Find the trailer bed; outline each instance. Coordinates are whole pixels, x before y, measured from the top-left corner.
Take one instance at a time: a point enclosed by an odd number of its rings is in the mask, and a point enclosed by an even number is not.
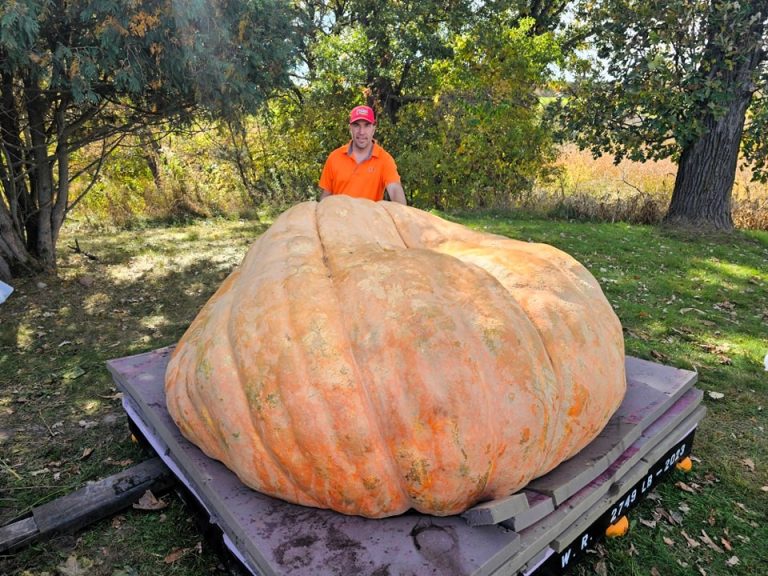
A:
[[[249,571],[257,575],[445,575],[525,575],[562,573],[601,538],[606,528],[639,502],[679,461],[690,453],[695,429],[704,414],[701,391],[694,388],[696,373],[634,358],[627,358],[628,392],[621,406],[600,435],[580,453],[506,500],[481,504],[460,516],[436,517],[410,512],[399,516],[375,520],[292,504],[252,491],[221,463],[214,461],[181,436],[165,407],[164,374],[172,346],[142,354],[112,360],[107,363],[119,390],[123,393],[123,405],[130,419],[222,533],[225,544]]]

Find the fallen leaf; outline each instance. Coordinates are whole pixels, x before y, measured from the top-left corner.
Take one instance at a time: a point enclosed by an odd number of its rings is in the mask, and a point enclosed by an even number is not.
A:
[[[91,421],[81,420],[77,423],[86,430],[97,426],[99,422],[93,421]]]
[[[754,515],[756,513],[753,511],[748,509],[743,503],[739,502],[735,502],[735,505],[746,513]]]
[[[761,487],[761,491],[766,492],[768,493],[768,485]]]
[[[666,536],[663,537],[663,542],[670,547],[675,545],[675,544],[674,540]]]
[[[137,502],[133,504],[133,509],[148,510],[160,510],[167,507],[167,503],[160,499],[157,499],[151,491],[147,490]]]
[[[689,536],[683,529],[680,533],[685,539],[689,547],[694,549],[699,547],[700,543],[694,539]]]
[[[693,493],[695,493],[695,490],[689,485],[684,482],[680,481],[679,481],[675,483],[675,486],[686,492]]]
[[[686,513],[690,512],[690,507],[684,502],[678,506],[678,508],[681,512]]]
[[[733,363],[731,358],[723,354],[721,354],[717,356],[718,360],[718,363],[722,365],[732,365]]]
[[[662,353],[655,350],[651,350],[650,355],[657,360],[664,362],[668,361],[668,356]]]
[[[646,520],[642,518],[639,521],[641,525],[654,529],[656,528],[657,522],[652,520]]]
[[[630,544],[629,548],[627,552],[629,556],[636,556],[639,554],[637,549],[636,548],[633,543],[630,543]]]
[[[135,568],[131,566],[123,566],[123,567],[112,572],[111,576],[140,576],[139,572]]]
[[[745,458],[741,461],[747,469],[749,469],[750,473],[755,471],[755,465],[754,461],[750,458]]]
[[[724,394],[719,392],[711,391],[709,391],[708,394],[709,397],[715,400],[719,400],[723,398],[724,398]]]
[[[72,368],[64,371],[59,375],[65,380],[72,380],[77,378],[85,374],[85,370],[78,366]]]
[[[662,517],[668,521],[672,525],[678,525],[682,523],[682,517],[674,511],[668,511],[662,508],[657,508],[656,510],[660,515]]]
[[[84,460],[91,456],[94,450],[93,448],[85,448],[80,458],[80,460]]]
[[[734,555],[727,560],[726,563],[727,566],[732,567],[736,566],[740,564],[740,561],[738,557]]]
[[[651,576],[662,576],[656,567],[652,567],[650,571]]]
[[[702,536],[700,538],[709,548],[719,553],[724,553],[723,549],[718,546],[703,529],[701,532]]]
[[[680,314],[685,314],[689,312],[694,311],[701,315],[706,315],[706,313],[705,312],[701,310],[696,308],[688,307],[689,308],[684,308],[680,309]]]
[[[599,560],[594,566],[595,573],[599,576],[608,576],[608,572],[607,565],[605,560]]]
[[[732,545],[729,540],[723,537],[722,536],[720,540],[723,545],[724,549],[729,552],[732,551]]]
[[[58,566],[57,569],[62,576],[85,576],[94,563],[91,560],[85,557],[79,559],[76,555],[72,554],[67,559],[64,564]]]
[[[190,552],[192,548],[174,548],[164,559],[165,564],[172,564],[176,562]]]

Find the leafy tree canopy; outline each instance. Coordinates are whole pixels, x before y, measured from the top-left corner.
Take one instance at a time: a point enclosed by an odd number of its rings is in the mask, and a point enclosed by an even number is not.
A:
[[[756,176],[765,180],[768,142],[762,135],[766,120],[767,40],[768,0],[743,1],[739,0],[584,0],[579,2],[577,21],[589,22],[593,34],[590,40],[595,53],[594,64],[585,76],[579,79],[559,111],[566,135],[597,155],[611,153],[618,163],[624,156],[634,160],[673,158],[678,164],[674,190],[665,221],[676,226],[732,230],[731,197],[740,151],[754,164]]]
[[[230,116],[257,109],[274,88],[287,85],[295,51],[293,16],[287,4],[274,0],[99,0],[7,0],[0,5],[0,121],[2,150],[0,168],[4,197],[0,205],[0,276],[9,276],[11,268],[54,268],[57,232],[73,203],[68,194],[70,181],[79,175],[69,173],[69,154],[92,141],[103,141],[107,151],[117,138],[138,127],[166,122],[184,122],[197,113]]]
[[[711,1],[707,0],[599,0],[579,3],[577,21],[590,22],[594,33],[590,40],[595,57],[588,74],[576,80],[575,90],[564,104],[564,117],[567,121],[568,135],[597,154],[613,153],[617,160],[626,157],[636,160],[679,158],[682,151],[709,129],[708,119],[724,117],[738,92],[759,93],[752,101],[752,114],[763,117],[766,102],[763,93],[767,81],[765,23],[768,18],[768,2]],[[765,142],[752,130],[747,132],[746,145],[757,152]],[[744,79],[734,76],[746,63],[749,73]]]

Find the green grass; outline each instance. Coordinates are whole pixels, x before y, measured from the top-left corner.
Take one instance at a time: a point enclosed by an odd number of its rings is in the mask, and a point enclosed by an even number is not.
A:
[[[724,395],[719,401],[705,394],[708,413],[699,427],[694,446],[695,466],[689,474],[678,472],[629,515],[632,527],[628,537],[603,544],[574,574],[751,575],[768,574],[764,551],[768,549],[768,443],[766,437],[768,398],[763,358],[768,352],[768,232],[738,232],[728,236],[697,237],[673,234],[653,227],[527,219],[518,215],[451,216],[471,227],[524,240],[549,243],[572,254],[595,275],[623,323],[628,354],[699,372],[699,388]],[[84,482],[112,474],[146,457],[131,441],[120,402],[104,361],[173,344],[264,227],[255,223],[214,220],[180,226],[154,227],[122,232],[66,231],[60,242],[61,264],[58,278],[19,279],[13,295],[0,309],[0,522],[5,523],[44,502],[82,486]],[[34,576],[65,573],[68,560],[96,575],[147,574],[193,575],[220,572],[219,559],[199,543],[202,536],[176,496],[168,494],[168,508],[159,512],[128,510],[73,536],[63,536],[0,558],[0,574]],[[99,258],[94,261],[69,249],[76,237],[82,250]],[[184,551],[174,562],[165,562],[176,549]]]

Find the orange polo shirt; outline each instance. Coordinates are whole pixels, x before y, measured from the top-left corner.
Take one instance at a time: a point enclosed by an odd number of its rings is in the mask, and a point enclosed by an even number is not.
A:
[[[374,142],[370,157],[358,164],[351,154],[352,145],[351,141],[346,145],[342,146],[331,152],[324,166],[319,183],[319,187],[333,194],[345,194],[350,196],[378,201],[383,199],[386,185],[395,182],[400,183],[400,178],[394,159],[378,143]]]

